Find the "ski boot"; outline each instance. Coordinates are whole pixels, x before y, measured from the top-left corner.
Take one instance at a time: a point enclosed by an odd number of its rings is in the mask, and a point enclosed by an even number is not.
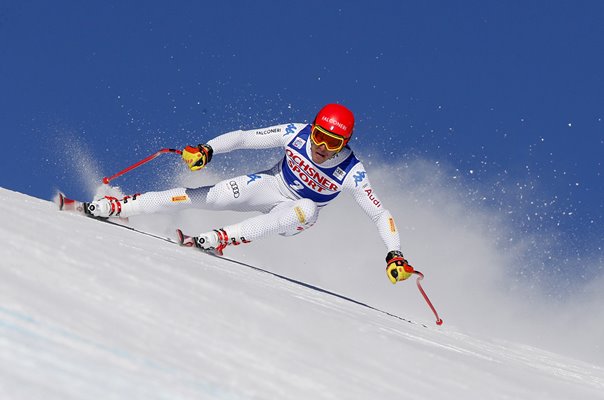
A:
[[[243,243],[249,243],[249,241],[242,237],[240,242],[234,238],[230,238],[226,231],[222,229],[215,230],[195,236],[190,236],[186,235],[178,228],[177,233],[179,237],[179,241],[181,245],[189,247],[195,247],[205,252],[219,256],[223,256],[223,251],[229,244],[236,245]]]
[[[131,208],[128,206],[133,205],[130,201],[136,200],[137,195],[132,196],[127,196],[120,200],[115,197],[110,196],[106,196],[100,199],[85,204],[84,210],[86,214],[96,218],[123,217],[127,217],[128,216],[123,214],[124,208]],[[126,214],[131,215],[135,213],[130,209]]]

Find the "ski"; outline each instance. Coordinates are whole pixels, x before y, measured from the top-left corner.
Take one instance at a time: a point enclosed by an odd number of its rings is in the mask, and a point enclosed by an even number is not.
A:
[[[268,274],[276,278],[319,292],[350,302],[411,324],[419,325],[428,329],[427,325],[410,320],[353,299],[322,288],[275,273],[262,268],[229,258],[215,254],[213,251],[206,251],[196,246],[194,237],[186,235],[178,228],[176,232],[178,236],[177,240],[137,229],[133,227],[126,225],[127,219],[117,218],[112,219],[95,217],[88,211],[87,207],[88,203],[68,198],[60,192],[57,202],[60,210],[78,214],[86,217],[140,234],[184,247],[195,247],[204,254],[263,273]]]
[[[179,244],[186,247],[196,247],[196,244],[195,239],[193,236],[189,236],[183,233],[182,230],[178,229],[176,230],[178,236]]]
[[[60,210],[75,213],[102,222],[130,230],[131,231],[165,241],[173,244],[177,244],[186,247],[194,247],[205,254],[232,262],[247,266],[249,265],[222,256],[221,254],[217,254],[214,250],[206,250],[196,245],[195,237],[186,235],[178,228],[176,232],[179,239],[175,239],[140,230],[128,225],[128,218],[109,218],[97,217],[92,214],[89,209],[89,203],[68,198],[63,193],[59,193],[57,201]]]
[[[60,211],[66,211],[80,215],[105,223],[126,229],[141,234],[165,241],[174,244],[179,244],[177,241],[171,238],[158,235],[137,229],[128,225],[128,218],[114,218],[112,219],[100,217],[96,217],[90,213],[87,202],[83,202],[66,197],[64,194],[60,193],[57,201]]]
[[[93,216],[88,212],[87,203],[67,198],[61,193],[59,193],[58,201],[59,209],[62,211],[69,211],[88,216]]]

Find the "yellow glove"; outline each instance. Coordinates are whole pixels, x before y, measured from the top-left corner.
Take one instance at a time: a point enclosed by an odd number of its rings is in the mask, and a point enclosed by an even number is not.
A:
[[[197,146],[187,146],[183,149],[182,154],[183,159],[186,163],[190,170],[195,171],[205,167],[206,164],[209,163],[212,157],[213,151],[212,147],[206,144],[200,144]]]
[[[404,259],[403,254],[399,251],[395,250],[389,252],[386,258],[387,266],[386,270],[389,280],[394,284],[400,281],[406,280],[411,276],[414,271],[413,267],[409,265],[406,259]]]

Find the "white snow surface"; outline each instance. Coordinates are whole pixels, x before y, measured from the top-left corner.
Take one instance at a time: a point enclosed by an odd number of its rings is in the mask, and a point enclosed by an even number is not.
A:
[[[447,314],[443,314],[444,326],[437,327],[427,306],[424,314],[405,315],[405,309],[398,306],[397,317],[363,305],[304,282],[287,279],[108,224],[58,210],[56,204],[0,188],[0,399],[447,399],[604,399],[604,367],[520,342],[479,336],[448,325]],[[335,258],[326,255],[325,265],[336,264]],[[430,295],[428,278],[422,282]],[[417,292],[413,283],[404,290]]]

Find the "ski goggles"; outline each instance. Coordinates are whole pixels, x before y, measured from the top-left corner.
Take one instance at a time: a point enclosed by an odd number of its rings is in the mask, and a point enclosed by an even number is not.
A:
[[[312,128],[311,133],[311,139],[317,146],[324,145],[328,151],[340,151],[345,145],[347,141],[344,137],[337,135],[315,124]]]

